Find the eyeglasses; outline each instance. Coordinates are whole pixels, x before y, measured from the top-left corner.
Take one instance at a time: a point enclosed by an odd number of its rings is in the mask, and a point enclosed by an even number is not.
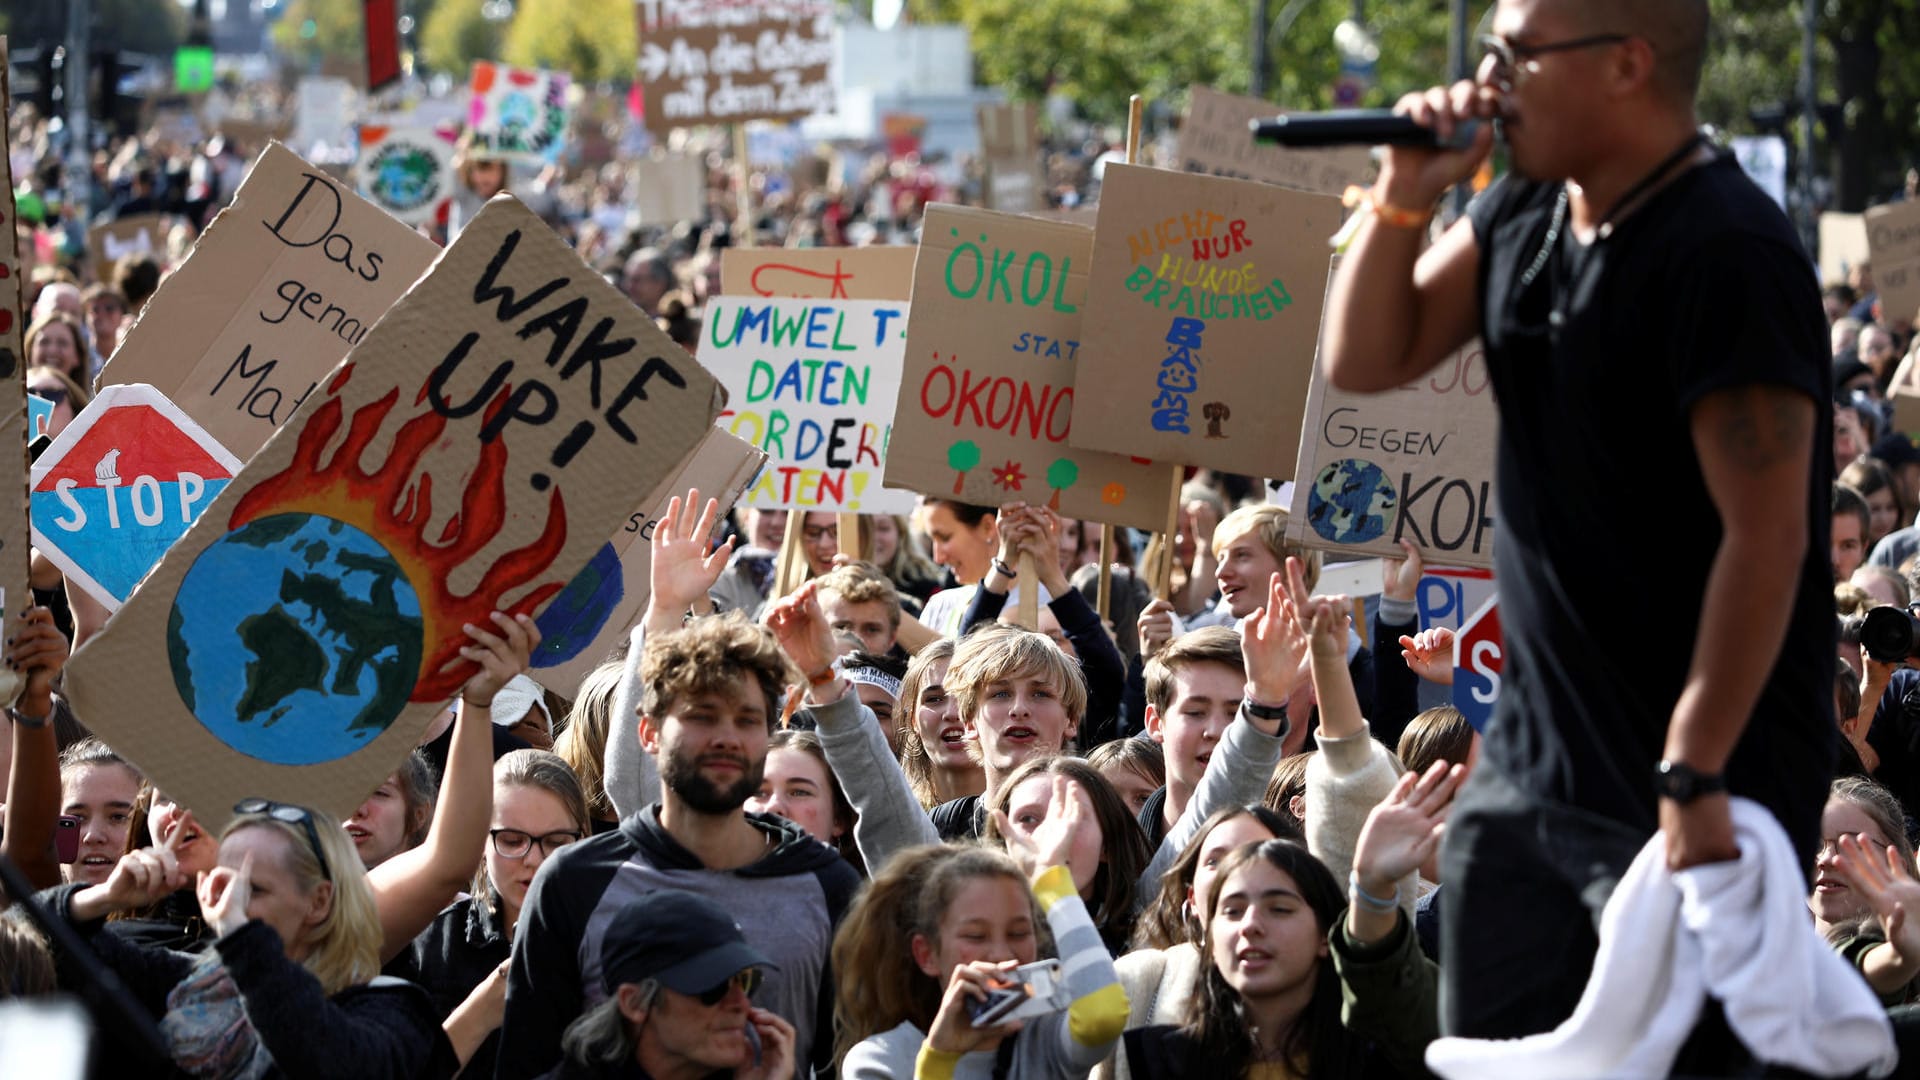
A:
[[[703,1006],[712,1007],[718,1005],[737,986],[749,999],[761,984],[763,976],[760,968],[747,968],[741,970],[719,985],[694,996]]]
[[[489,835],[495,852],[504,858],[521,859],[529,853],[533,845],[537,843],[544,857],[549,857],[560,848],[579,840],[582,834],[575,830],[560,830],[541,835],[537,837],[520,830],[500,828],[490,830]]]
[[[1630,39],[1630,34],[1599,34],[1556,42],[1528,45],[1518,44],[1498,35],[1485,35],[1480,38],[1483,66],[1491,59],[1491,68],[1488,72],[1488,80],[1499,89],[1510,92],[1524,80],[1524,76],[1538,69],[1533,62],[1537,57],[1548,54],[1622,43]]]
[[[262,815],[283,823],[300,825],[304,831],[311,850],[322,871],[324,879],[329,882],[333,880],[328,862],[321,845],[311,812],[303,807],[260,798],[251,798],[236,804],[232,811],[238,815]]]
[[[68,401],[69,393],[65,387],[58,386],[39,388],[29,386],[27,391],[32,395],[47,401],[56,406]]]

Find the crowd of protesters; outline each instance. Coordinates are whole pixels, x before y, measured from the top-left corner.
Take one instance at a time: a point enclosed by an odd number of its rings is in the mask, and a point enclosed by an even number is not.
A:
[[[73,715],[58,692],[73,625],[57,570],[36,567],[36,601],[3,654],[25,688],[6,718],[3,854],[34,888],[39,921],[17,903],[0,915],[0,1003],[76,992],[93,1002],[92,1074],[245,1077],[1185,1077],[1418,1077],[1442,1032],[1442,971],[1476,958],[1442,955],[1442,838],[1454,798],[1479,760],[1482,735],[1452,706],[1420,707],[1453,680],[1453,633],[1420,625],[1416,601],[1425,566],[1414,547],[1379,562],[1378,601],[1318,591],[1325,558],[1293,544],[1262,480],[1196,471],[1182,489],[1171,579],[1157,594],[1134,568],[1143,539],[1117,529],[1108,610],[1101,612],[1100,528],[1037,505],[977,506],[926,496],[911,517],[864,515],[851,538],[836,515],[722,508],[689,490],[651,534],[651,600],[627,642],[564,699],[528,675],[540,633],[525,616],[467,628],[472,677],[412,751],[346,820],[262,796],[231,807],[182,807]],[[1831,680],[1839,758],[1796,918],[1871,991],[1920,1076],[1920,880],[1911,807],[1920,806],[1920,446],[1894,422],[1901,394],[1920,394],[1919,313],[1888,310],[1865,263],[1825,289],[1833,392],[1832,575],[1838,638]],[[80,411],[119,337],[239,182],[253,148],[226,138],[128,140],[95,158],[94,204],[71,208],[48,127],[24,107],[10,117],[27,309],[28,388],[55,403],[54,433]],[[429,232],[444,243],[489,195],[514,191],[690,351],[737,224],[732,174],[715,151],[706,219],[662,229],[629,220],[624,168],[572,164],[521,177],[505,163],[462,155],[459,194]],[[751,178],[754,243],[831,246],[911,241],[927,201],[978,198],[978,173],[882,155],[811,179],[763,168]],[[152,212],[179,219],[165,250],[93,267],[68,225]],[[1093,145],[1055,160],[1056,203],[1088,195]],[[1834,1017],[1828,1075],[1865,1074],[1841,1036],[1875,1015]],[[803,548],[807,581],[781,596],[773,568],[788,536]],[[1018,625],[1022,591],[1038,591],[1037,624]]]

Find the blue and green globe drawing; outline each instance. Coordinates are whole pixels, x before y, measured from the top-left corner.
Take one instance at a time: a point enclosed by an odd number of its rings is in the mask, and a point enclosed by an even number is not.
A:
[[[530,661],[535,669],[555,667],[571,661],[589,647],[605,627],[624,595],[623,567],[619,555],[610,544],[605,544],[534,621],[542,639]]]
[[[1356,545],[1375,541],[1386,535],[1394,522],[1398,503],[1398,494],[1383,470],[1374,463],[1359,459],[1344,459],[1330,464],[1317,475],[1308,494],[1308,521],[1320,537],[1337,544]]]
[[[221,537],[197,557],[181,583],[168,621],[168,652],[175,684],[183,702],[212,734],[240,753],[275,764],[310,765],[339,759],[359,750],[387,729],[404,708],[417,680],[423,652],[423,624],[418,599],[405,574],[386,549],[362,531],[334,519],[300,512],[263,517]]]

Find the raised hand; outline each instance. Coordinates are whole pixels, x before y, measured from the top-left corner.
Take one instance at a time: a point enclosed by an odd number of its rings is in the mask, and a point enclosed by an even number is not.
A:
[[[708,543],[719,513],[717,501],[708,498],[696,521],[694,509],[700,505],[698,489],[689,489],[684,501],[677,496],[670,500],[666,514],[656,523],[651,539],[650,606],[677,620],[689,607],[703,606],[706,595],[727,567],[732,551],[732,537],[709,554]]]
[[[1168,600],[1156,599],[1143,609],[1136,622],[1136,628],[1141,654],[1149,659],[1167,645],[1174,636],[1174,608]]]
[[[1363,889],[1377,898],[1392,895],[1399,880],[1416,871],[1437,851],[1451,801],[1467,774],[1466,765],[1436,761],[1422,774],[1404,773],[1386,798],[1369,813],[1356,845],[1353,868]]]
[[[176,848],[186,830],[179,821],[163,836],[160,844],[124,854],[113,868],[106,882],[77,892],[70,905],[75,919],[84,922],[103,917],[114,912],[131,910],[154,903],[189,883],[187,876],[178,863]]]
[[[1075,835],[1083,826],[1092,827],[1096,820],[1090,797],[1080,785],[1068,776],[1055,774],[1045,819],[1029,832],[1023,833],[1013,827],[1004,811],[994,810],[996,826],[1006,843],[1007,851],[1029,880],[1036,880],[1052,867],[1066,865]]]
[[[1062,524],[1060,516],[1045,505],[1027,507],[1017,538],[1021,553],[1031,558],[1039,581],[1053,595],[1059,595],[1068,585],[1061,563],[1059,540]]]
[[[221,866],[202,874],[198,883],[197,892],[203,917],[221,938],[246,925],[249,918],[246,911],[251,899],[251,873],[253,854],[249,851],[238,868]]]
[[[1308,644],[1293,601],[1282,582],[1281,574],[1270,575],[1267,603],[1242,621],[1239,629],[1247,674],[1247,691],[1256,704],[1276,706],[1286,702],[1305,678]]]
[[[490,617],[497,633],[469,624],[462,628],[473,643],[462,647],[459,651],[462,657],[479,665],[481,669],[467,681],[462,690],[462,702],[479,707],[489,707],[493,698],[508,681],[529,669],[531,654],[541,641],[541,635],[532,617],[525,614],[511,616],[495,610]]]
[[[1300,558],[1289,556],[1286,561],[1286,594],[1296,613],[1296,618],[1308,635],[1313,653],[1329,658],[1336,653],[1344,660],[1347,647],[1347,632],[1350,620],[1351,601],[1345,595],[1313,596],[1305,580],[1305,568]]]
[[[13,639],[7,642],[5,658],[9,668],[24,673],[26,681],[19,707],[30,716],[45,717],[50,713],[52,682],[63,667],[69,654],[68,642],[55,626],[52,614],[47,607],[32,607],[25,612]]]
[[[1410,635],[1401,635],[1398,640],[1408,667],[1423,679],[1441,685],[1451,685],[1453,681],[1453,661],[1455,634],[1451,629],[1437,627]]]
[[[1408,602],[1416,600],[1419,583],[1424,574],[1424,562],[1417,547],[1410,541],[1403,538],[1398,542],[1405,554],[1404,558],[1383,557],[1383,598]]]
[[[1920,883],[1895,848],[1863,843],[1860,836],[1842,835],[1837,842],[1838,852],[1834,860],[1835,868],[1866,901],[1880,924],[1889,945],[1904,967],[1910,970],[1920,966]]]
[[[766,625],[771,629],[782,650],[809,680],[827,671],[839,654],[831,628],[817,597],[817,582],[809,581],[793,593],[773,603],[765,617]]]

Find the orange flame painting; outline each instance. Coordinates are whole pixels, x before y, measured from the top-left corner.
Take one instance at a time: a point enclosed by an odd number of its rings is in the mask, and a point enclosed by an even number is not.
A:
[[[533,584],[551,566],[566,542],[566,512],[560,491],[550,493],[548,519],[537,541],[498,557],[469,594],[455,594],[449,584],[452,571],[477,555],[500,530],[506,515],[505,468],[509,454],[504,439],[483,442],[477,465],[467,479],[457,514],[449,518],[434,540],[427,536],[432,514],[432,475],[418,470],[422,456],[443,435],[447,418],[430,409],[406,421],[397,432],[385,461],[372,470],[362,468],[361,459],[399,399],[398,388],[355,411],[337,448],[326,452],[341,428],[345,410],[338,395],[354,374],[351,362],[340,369],[325,388],[330,399],[321,403],[301,430],[292,462],[281,472],[256,484],[239,500],[226,526],[229,531],[266,517],[286,513],[316,514],[349,524],[379,542],[403,570],[419,600],[423,626],[421,669],[409,701],[439,703],[453,697],[477,668],[457,654],[468,641],[461,627],[466,624],[488,626],[492,610],[529,615],[566,585],[563,579]],[[505,406],[512,387],[502,385],[486,408],[489,420]],[[502,602],[510,592],[527,588],[511,605]],[[420,406],[428,396],[424,385],[413,405]]]

